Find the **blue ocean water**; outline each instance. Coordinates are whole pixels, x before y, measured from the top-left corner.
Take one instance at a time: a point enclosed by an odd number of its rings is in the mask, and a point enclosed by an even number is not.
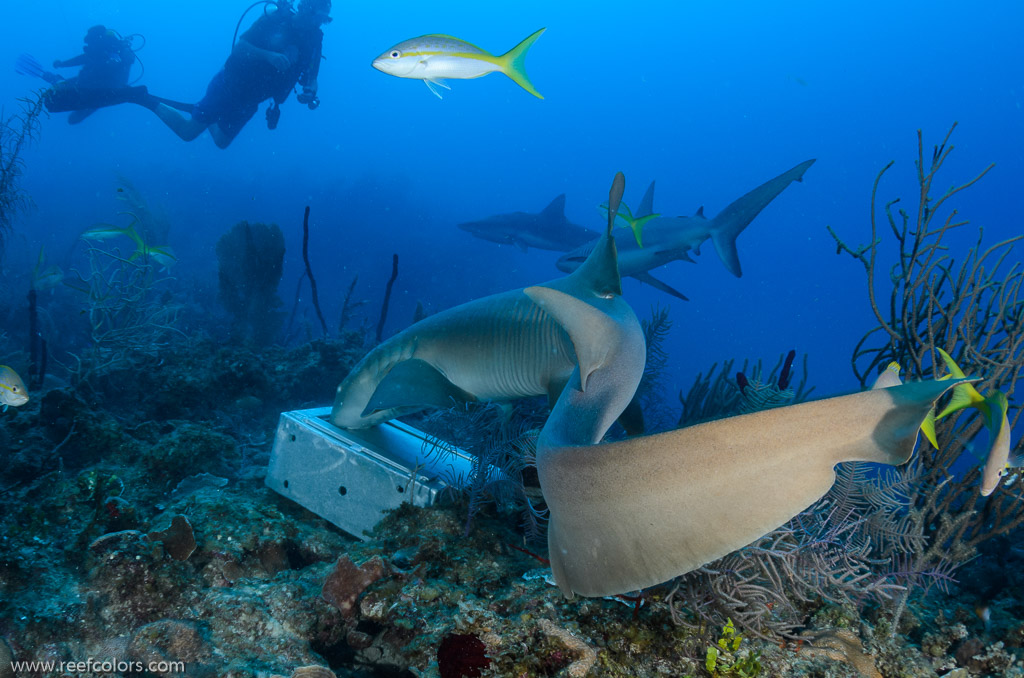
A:
[[[856,388],[848,362],[855,342],[873,325],[860,264],[837,251],[825,227],[831,225],[854,245],[868,242],[869,192],[878,169],[895,159],[880,196],[916,203],[916,130],[923,130],[927,157],[955,120],[954,151],[937,186],[944,188],[971,178],[993,161],[996,169],[954,203],[963,216],[984,227],[988,243],[1022,232],[1017,200],[1024,168],[1024,69],[1019,40],[1024,4],[996,1],[975,7],[949,2],[768,3],[728,2],[553,3],[528,1],[509,6],[478,3],[334,3],[334,22],[325,28],[319,110],[311,111],[289,99],[276,131],[266,129],[261,110],[226,151],[216,148],[207,134],[185,144],[142,107],[124,105],[100,111],[78,126],[67,126],[64,113],[44,119],[38,140],[25,154],[23,185],[35,207],[19,217],[4,265],[8,277],[31,268],[40,245],[64,253],[87,227],[117,219],[116,181],[123,176],[170,216],[177,277],[208,293],[211,315],[223,313],[216,306],[216,240],[239,220],[277,222],[285,232],[288,250],[280,292],[287,306],[303,268],[300,249],[302,208],[311,206],[312,263],[327,316],[337,318],[344,290],[355,274],[374,320],[394,252],[401,261],[386,334],[407,326],[418,301],[433,312],[473,298],[557,277],[554,252],[528,252],[477,240],[454,225],[504,211],[537,211],[564,191],[570,220],[599,230],[601,203],[616,170],[627,175],[626,201],[635,204],[650,180],[659,182],[655,207],[663,214],[689,215],[703,205],[709,217],[745,192],[809,157],[818,162],[764,211],[738,239],[743,278],[731,277],[708,246],[694,264],[676,262],[655,273],[691,298],[684,303],[628,279],[624,294],[642,318],[652,305],[668,305],[675,325],[669,340],[673,384],[681,389],[716,360],[747,357],[773,359],[792,347],[810,354],[811,382],[822,396]],[[185,101],[198,100],[228,54],[235,25],[248,3],[182,1],[170,3],[59,0],[48,3],[5,3],[0,30],[0,97],[6,114],[42,83],[13,72],[15,57],[29,52],[45,64],[79,54],[84,31],[94,23],[145,36],[142,80],[154,94]],[[400,40],[427,33],[450,33],[499,54],[544,25],[548,29],[528,55],[527,70],[545,100],[535,99],[502,75],[455,82],[439,101],[419,82],[389,77],[370,68],[370,60]]]

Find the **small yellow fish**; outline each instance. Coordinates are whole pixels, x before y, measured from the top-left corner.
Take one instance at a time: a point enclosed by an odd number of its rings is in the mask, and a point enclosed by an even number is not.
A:
[[[23,382],[17,373],[11,368],[4,365],[0,365],[0,402],[3,412],[7,410],[9,406],[18,407],[28,402],[29,398],[27,390]]]
[[[1002,392],[994,391],[983,397],[971,383],[965,383],[955,387],[949,404],[933,419],[936,421],[967,408],[977,409],[981,414],[989,434],[990,445],[982,473],[981,496],[988,496],[993,492],[1008,469],[1024,466],[1024,457],[1011,453],[1010,428],[1007,415],[1008,407],[1008,400]],[[936,348],[949,371],[949,375],[941,378],[962,378],[966,375],[952,357],[941,348]]]
[[[902,381],[900,377],[901,367],[898,362],[893,361],[888,364],[886,368],[877,378],[872,388],[877,389],[887,388],[895,386],[901,385]]]
[[[443,79],[475,79],[496,71],[503,73],[527,91],[540,99],[544,98],[531,83],[525,71],[525,57],[528,50],[546,29],[541,28],[503,55],[496,56],[474,45],[449,35],[435,34],[421,36],[399,43],[377,57],[371,64],[375,69],[397,77],[423,80],[432,93],[442,98],[435,85],[450,89]]]
[[[122,236],[130,238],[136,244],[136,249],[128,261],[135,261],[141,258],[153,260],[161,267],[160,271],[166,271],[177,262],[177,258],[169,246],[157,246],[149,245],[135,229],[133,225],[139,221],[134,219],[133,224],[125,227],[119,227],[108,224],[103,224],[95,228],[87,230],[80,236],[84,239],[95,240],[105,240]]]
[[[642,228],[650,221],[661,216],[659,212],[642,216],[634,216],[626,203],[621,202],[615,217],[616,221],[622,220],[626,226],[632,230],[638,246],[642,248]],[[608,207],[607,203],[602,203],[598,208],[605,214],[607,214]]]

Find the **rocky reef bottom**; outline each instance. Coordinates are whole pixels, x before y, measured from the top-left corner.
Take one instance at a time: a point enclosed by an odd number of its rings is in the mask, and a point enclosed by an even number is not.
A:
[[[314,404],[301,386],[303,371],[320,376],[312,392],[336,381],[351,361],[338,346],[312,345],[287,355],[257,355],[211,348],[187,370],[184,356],[118,386],[118,397],[56,386],[24,408],[4,414],[0,446],[7,453],[0,474],[0,677],[58,675],[374,677],[569,676],[805,676],[812,677],[1024,676],[1020,656],[1024,638],[1019,585],[1006,588],[990,602],[990,623],[978,618],[971,594],[942,595],[913,600],[894,633],[887,610],[843,608],[817,601],[802,638],[772,641],[745,636],[741,628],[676,625],[659,590],[641,599],[565,599],[548,580],[542,545],[525,543],[515,513],[491,508],[478,514],[467,536],[465,501],[423,509],[407,505],[387,515],[367,540],[356,540],[263,486],[262,479],[278,411]],[[993,577],[984,557],[962,571],[975,578]],[[298,376],[286,383],[266,377],[278,373]]]

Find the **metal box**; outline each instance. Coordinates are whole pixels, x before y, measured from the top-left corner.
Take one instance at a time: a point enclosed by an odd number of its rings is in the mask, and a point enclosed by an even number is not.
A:
[[[382,518],[382,511],[395,508],[407,500],[417,506],[426,506],[435,502],[443,489],[469,476],[472,468],[472,457],[446,444],[444,454],[433,453],[435,446],[422,431],[396,420],[369,429],[355,430],[340,429],[329,422],[331,407],[282,412],[278,425],[265,482],[267,486],[360,539]]]

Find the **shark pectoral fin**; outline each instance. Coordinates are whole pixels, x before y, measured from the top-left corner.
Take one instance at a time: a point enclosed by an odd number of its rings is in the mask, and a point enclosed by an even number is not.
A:
[[[475,401],[475,396],[456,386],[434,367],[422,359],[410,359],[396,364],[380,382],[375,390],[361,416],[367,416],[375,412],[406,407],[433,407],[446,408],[459,403]]]
[[[629,436],[635,436],[642,435],[645,431],[645,425],[642,407],[639,398],[639,391],[629,403],[625,409],[619,416],[617,420]]]
[[[909,384],[741,415],[677,430],[598,445],[550,448],[538,454],[538,473],[551,516],[549,542],[553,567],[561,591],[589,596],[611,595],[659,584],[737,550],[779,527],[824,495],[835,481],[834,464],[845,461],[870,461],[892,464],[905,463],[911,456],[922,420],[937,399],[952,383],[931,381]]]
[[[513,242],[521,252],[526,253],[528,252],[528,245],[522,240],[518,239],[514,239]]]
[[[580,374],[581,390],[586,391],[588,377],[596,369],[604,365],[608,352],[608,347],[605,338],[615,334],[615,321],[608,315],[574,296],[548,287],[533,286],[525,289],[524,293],[535,303],[554,318],[569,335],[576,353]]]
[[[659,290],[685,301],[690,299],[667,284],[655,278],[648,272],[634,273],[630,276]]]

